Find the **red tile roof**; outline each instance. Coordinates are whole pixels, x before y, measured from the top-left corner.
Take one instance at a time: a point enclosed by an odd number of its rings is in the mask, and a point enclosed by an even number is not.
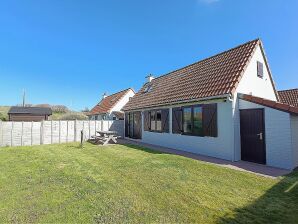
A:
[[[293,106],[298,107],[298,88],[294,89],[284,90],[278,91],[278,92],[280,100],[280,102],[288,104]]]
[[[278,110],[296,115],[298,115],[298,107],[292,106],[288,104],[278,102],[269,100],[263,98],[257,97],[250,95],[244,94],[240,94],[240,98],[247,101],[258,104],[268,107]]]
[[[110,110],[127,94],[130,90],[134,90],[130,88],[129,88],[127,89],[126,89],[108,96],[101,100],[88,114],[89,115],[103,114],[111,112]]]
[[[242,77],[243,73],[258,45],[260,45],[263,52],[263,50],[260,39],[256,39],[234,48],[190,65],[154,79],[149,83],[146,83],[141,89],[124,108],[124,110],[132,110],[164,105],[188,101],[198,100],[210,97],[216,97],[234,93]],[[145,92],[148,85],[152,85],[150,91]]]

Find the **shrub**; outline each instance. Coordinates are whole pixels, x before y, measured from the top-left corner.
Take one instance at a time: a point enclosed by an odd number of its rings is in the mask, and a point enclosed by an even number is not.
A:
[[[60,120],[88,120],[88,117],[85,115],[81,113],[71,113],[63,115],[60,117]]]
[[[52,107],[51,105],[52,112],[55,113],[65,113],[69,112],[69,110],[66,106],[62,105],[53,105]]]
[[[0,113],[0,120],[3,121],[7,121],[8,120],[7,116],[3,115],[5,114]]]

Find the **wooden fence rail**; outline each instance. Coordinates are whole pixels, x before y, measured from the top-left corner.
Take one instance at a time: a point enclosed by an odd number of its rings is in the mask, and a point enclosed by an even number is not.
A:
[[[75,142],[80,141],[80,133],[82,129],[84,133],[84,140],[88,139],[98,131],[106,131],[110,130],[118,132],[119,136],[124,136],[124,124],[123,120],[103,121],[82,121],[76,120],[74,121],[53,121],[31,122],[12,122],[6,121],[4,122],[0,121],[0,147],[7,146],[19,146],[34,145],[49,144],[60,143]]]

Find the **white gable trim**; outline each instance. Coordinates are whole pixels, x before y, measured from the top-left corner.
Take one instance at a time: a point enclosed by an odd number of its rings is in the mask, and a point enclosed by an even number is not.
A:
[[[269,67],[261,45],[260,43],[256,48],[253,54],[246,67],[242,77],[236,89],[236,93],[241,93],[255,96],[271,100],[276,101],[278,100],[274,84]],[[264,74],[263,78],[258,77],[257,74],[257,60],[265,65],[263,68],[264,70]]]

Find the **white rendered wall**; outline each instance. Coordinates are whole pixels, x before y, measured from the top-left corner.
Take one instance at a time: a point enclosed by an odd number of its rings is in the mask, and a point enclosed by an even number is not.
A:
[[[249,109],[264,108],[265,124],[265,132],[266,154],[266,159],[267,165],[287,169],[294,169],[293,158],[292,142],[291,129],[291,121],[289,113],[284,112],[247,101],[239,99],[239,109]]]
[[[171,108],[170,106],[169,121],[170,133],[163,133],[149,132],[143,130],[142,137],[142,141],[146,143],[157,145],[190,152],[214,157],[229,160],[233,160],[233,147],[234,137],[233,133],[232,110],[231,102],[219,102],[217,107],[218,131],[218,137],[208,137],[190,136],[178,134],[171,134],[172,121],[172,117]]]
[[[117,104],[116,102],[116,104],[110,111],[110,112],[117,111],[121,111],[124,106],[125,106],[128,101],[129,101],[130,97],[133,97],[135,94],[133,90],[131,89],[125,94],[126,95],[122,97],[122,100],[121,98]]]
[[[238,93],[251,94],[254,96],[256,96],[275,101],[277,100],[275,94],[274,90],[273,85],[269,76],[269,73],[266,66],[265,59],[262,54],[262,52],[260,46],[258,46],[249,64],[246,69],[240,82],[236,90],[236,94],[235,95]],[[263,78],[259,78],[257,75],[257,61],[259,61],[263,63],[264,74]]]
[[[275,91],[274,93],[273,83],[272,83],[266,66],[265,59],[263,56],[260,46],[258,46],[253,56],[252,57],[250,62],[246,69],[240,82],[233,97],[233,110],[232,115],[233,113],[234,133],[234,160],[236,161],[241,160],[241,149],[240,128],[240,120],[239,105],[239,101],[237,93],[252,94],[252,95],[276,101]],[[257,75],[257,60],[263,63],[264,78],[259,78]]]
[[[293,153],[294,163],[294,167],[298,167],[298,116],[293,116],[292,114],[291,119],[291,129],[292,137]]]

